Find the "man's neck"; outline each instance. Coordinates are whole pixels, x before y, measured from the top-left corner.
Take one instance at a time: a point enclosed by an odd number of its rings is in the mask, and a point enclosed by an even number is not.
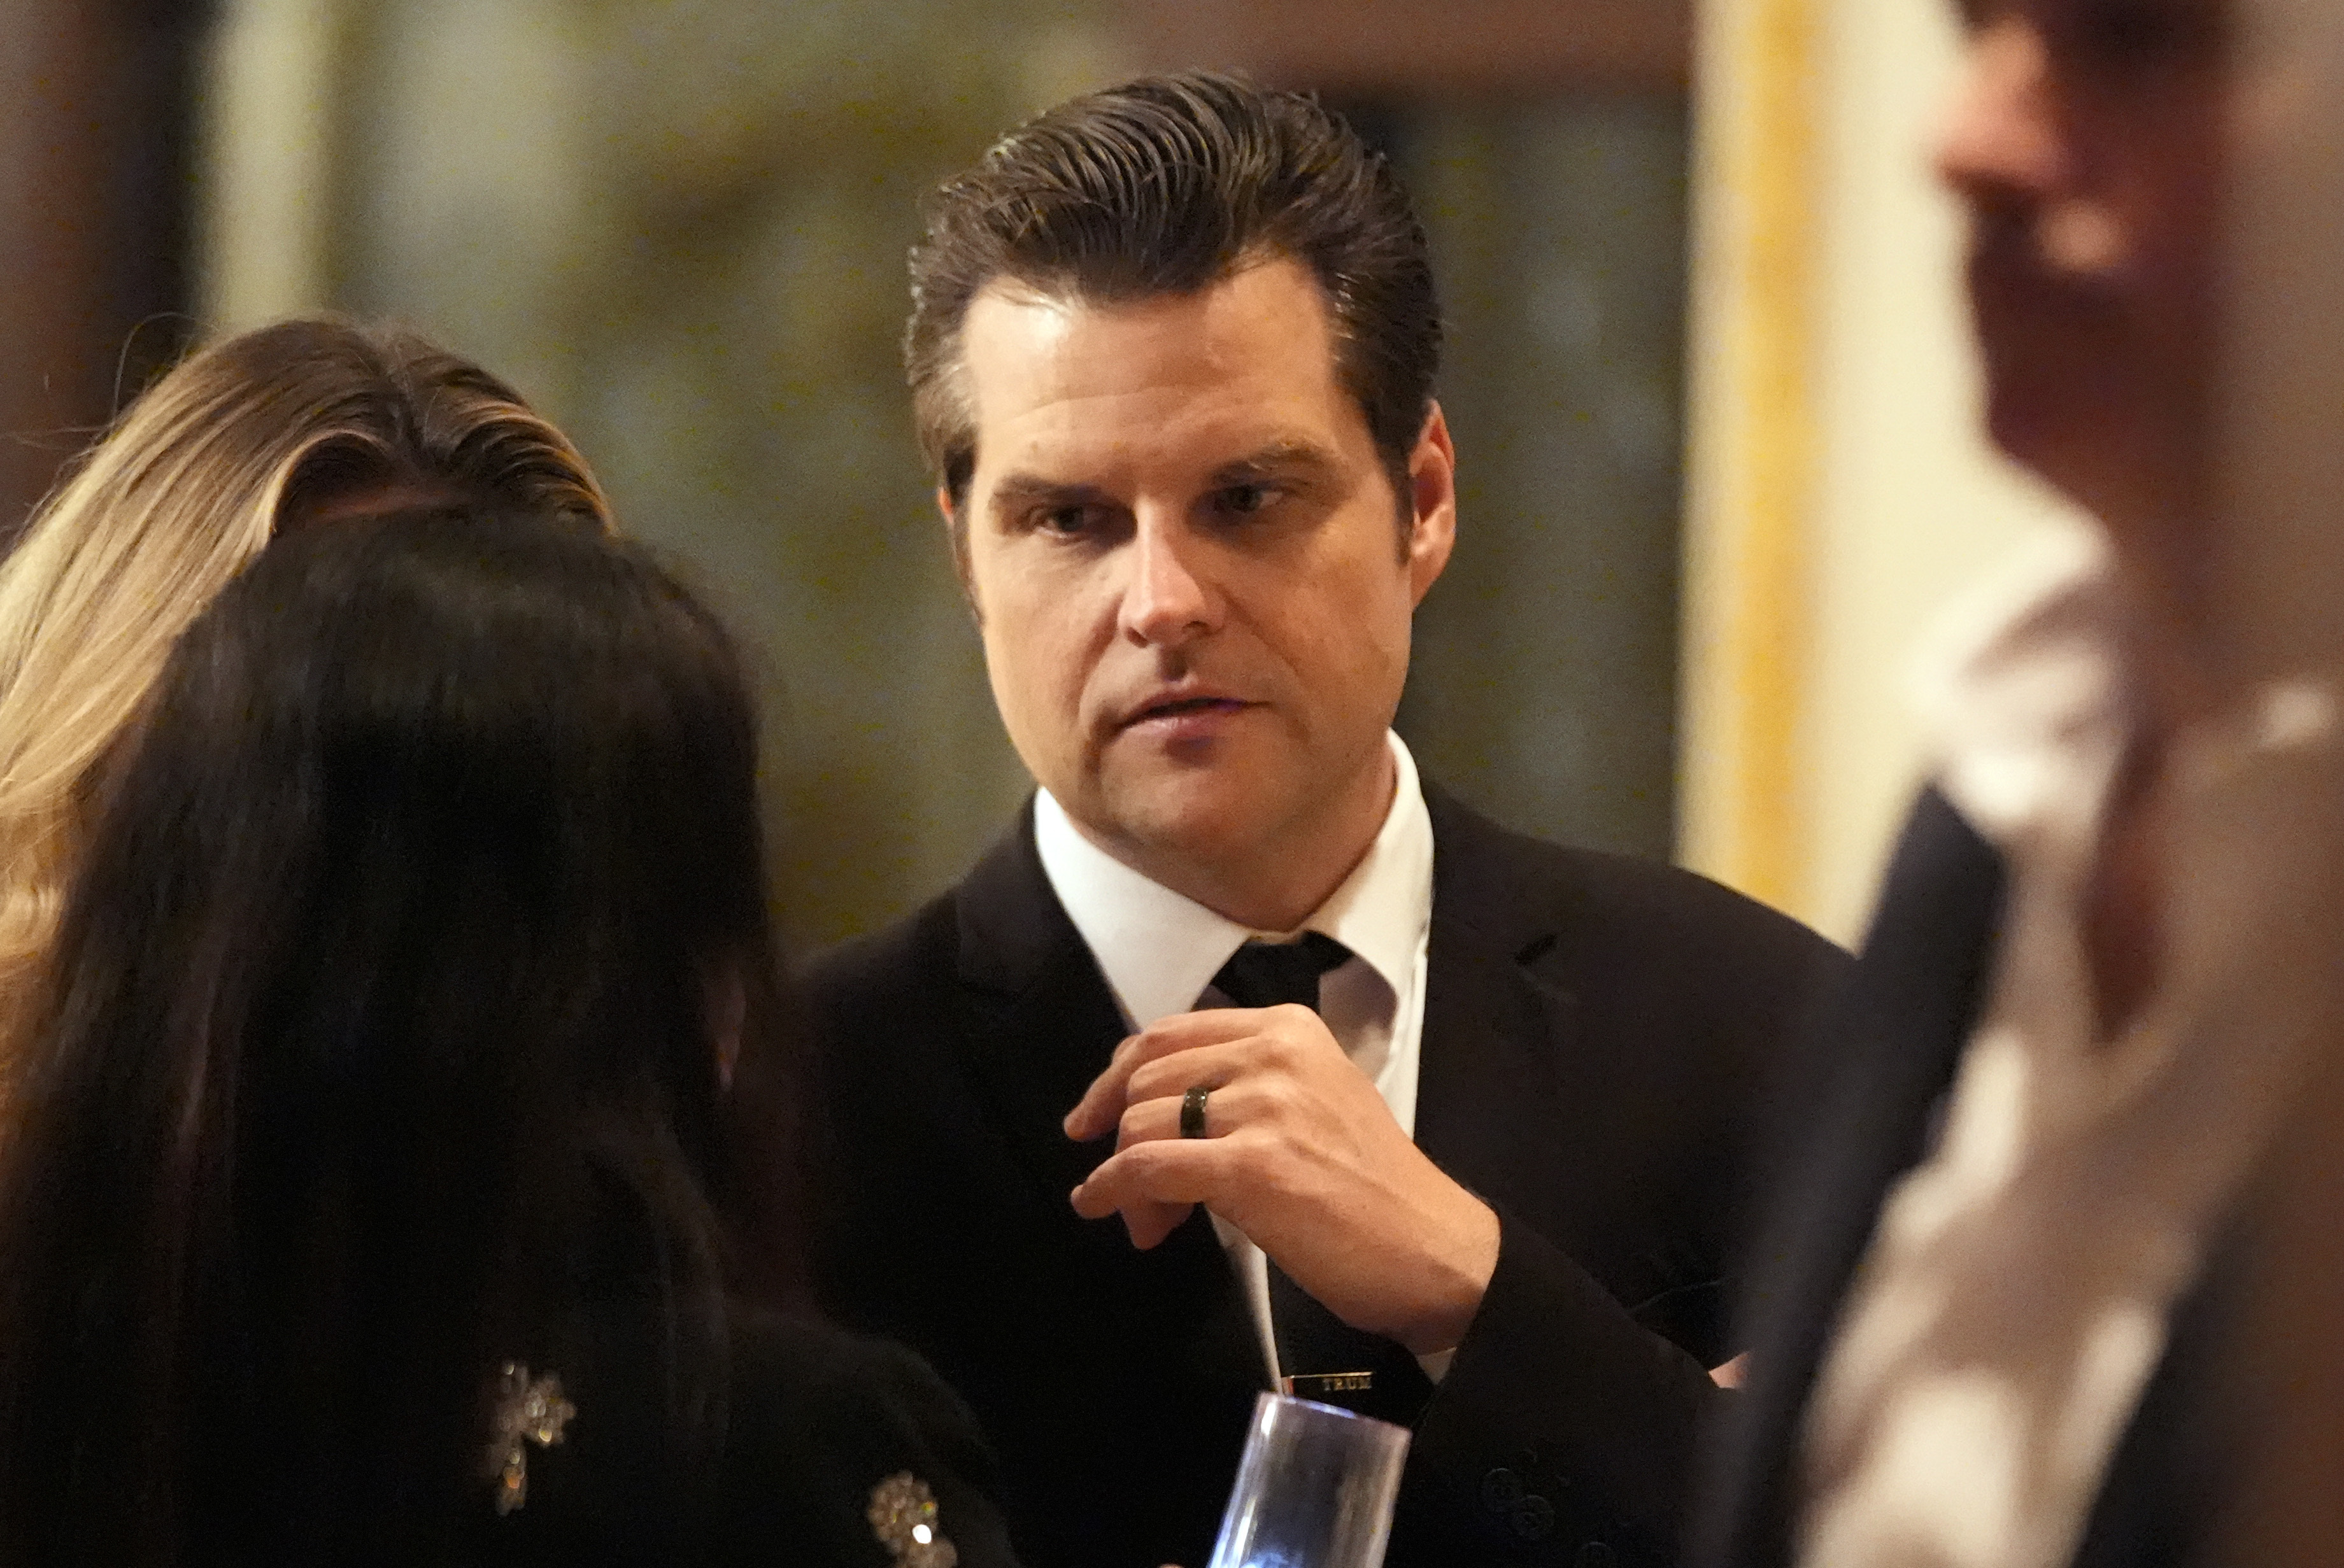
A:
[[[2165,739],[2219,707],[2239,661],[2214,633],[2219,578],[2225,567],[2212,549],[2218,533],[2205,525],[2210,502],[2204,459],[2191,457],[2194,447],[2186,432],[2177,432],[2163,463],[2111,477],[2096,489],[2078,489],[2075,496],[2097,520],[2109,543],[2127,665],[2137,709],[2134,719],[2152,751],[2161,750]]]
[[[1069,813],[1075,829],[1101,851],[1142,875],[1239,925],[1268,933],[1296,930],[1338,890],[1371,849],[1389,814],[1398,781],[1397,769],[1388,744],[1378,749],[1375,763],[1339,801],[1258,840],[1191,847],[1135,842],[1106,835]]]
[[[2152,774],[2170,739],[2219,709],[2247,675],[2251,659],[2243,648],[2225,648],[2209,620],[2208,561],[2188,557],[2178,530],[2157,541],[2116,537],[2113,561],[2126,661],[2133,689],[2137,746],[2150,753]]]

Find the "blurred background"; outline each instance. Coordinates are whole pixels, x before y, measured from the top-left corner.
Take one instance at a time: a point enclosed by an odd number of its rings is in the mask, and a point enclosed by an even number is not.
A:
[[[1206,65],[1319,92],[1396,160],[1430,233],[1450,331],[1440,390],[1460,452],[1461,543],[1424,610],[1401,729],[1430,774],[1510,825],[1555,839],[1692,862],[1848,937],[1913,772],[1894,670],[1915,620],[2007,538],[2048,514],[1966,437],[1969,371],[1950,284],[1954,226],[1921,169],[1925,116],[1952,54],[1940,0],[0,0],[0,533],[12,532],[73,450],[189,341],[315,307],[405,319],[500,371],[573,435],[607,481],[629,530],[663,548],[730,615],[760,661],[786,922],[803,942],[874,927],[945,887],[1005,824],[1030,785],[1001,734],[911,437],[895,350],[918,195],[1018,121],[1061,97],[1150,68]]]

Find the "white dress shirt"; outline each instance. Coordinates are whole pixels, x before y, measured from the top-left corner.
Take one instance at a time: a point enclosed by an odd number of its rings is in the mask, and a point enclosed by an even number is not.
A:
[[[1960,1061],[1938,1146],[1890,1192],[1822,1372],[1804,1434],[1808,1499],[1800,1551],[1806,1568],[2056,1568],[2074,1553],[2109,1457],[2164,1348],[2167,1312],[2190,1285],[2306,1055],[2332,959],[2324,952],[2337,728],[2331,682],[2308,678],[2271,682],[2172,739],[2166,752],[2157,962],[2147,999],[2110,1031],[2099,1017],[2085,925],[2113,783],[2137,726],[2133,678],[2114,580],[2096,535],[2046,545],[1999,594],[1964,607],[1924,672],[1922,700],[1939,742],[1935,776],[1949,801],[2005,859],[2003,933],[1979,1021]]]
[[[1084,837],[1047,790],[1038,793],[1035,808],[1036,847],[1051,886],[1096,959],[1128,1026],[1136,1032],[1170,1015],[1231,1004],[1210,982],[1228,960],[1249,939],[1288,940],[1312,930],[1336,940],[1353,955],[1321,980],[1320,1012],[1337,1042],[1374,1085],[1402,1130],[1413,1134],[1432,892],[1433,845],[1430,822],[1411,755],[1397,735],[1387,735],[1396,768],[1396,788],[1384,823],[1361,860],[1331,896],[1292,932],[1261,932],[1238,924],[1127,867]],[[1247,1292],[1270,1377],[1280,1375],[1270,1322],[1266,1262],[1253,1243],[1216,1214],[1215,1227]],[[1454,1352],[1445,1352],[1418,1360],[1437,1382]]]

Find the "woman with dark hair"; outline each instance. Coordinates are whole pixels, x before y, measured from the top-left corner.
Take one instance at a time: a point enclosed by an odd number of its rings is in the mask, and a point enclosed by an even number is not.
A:
[[[86,839],[0,1101],[0,1560],[14,1563],[899,1563],[920,1568],[1007,1562],[981,1445],[958,1402],[910,1354],[743,1307],[744,1264],[793,1256],[784,1169],[745,1166],[734,1149],[773,1146],[789,1050],[761,870],[753,727],[733,649],[714,620],[637,551],[573,520],[444,507],[283,533],[194,623],[95,781]],[[760,1136],[735,1141],[727,1122],[754,1115]]]

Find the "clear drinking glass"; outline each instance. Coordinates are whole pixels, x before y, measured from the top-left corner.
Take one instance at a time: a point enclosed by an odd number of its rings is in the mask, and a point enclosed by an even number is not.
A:
[[[1379,1568],[1384,1557],[1396,1495],[1411,1433],[1406,1429],[1341,1409],[1266,1392],[1258,1399],[1250,1431],[1209,1568]]]

